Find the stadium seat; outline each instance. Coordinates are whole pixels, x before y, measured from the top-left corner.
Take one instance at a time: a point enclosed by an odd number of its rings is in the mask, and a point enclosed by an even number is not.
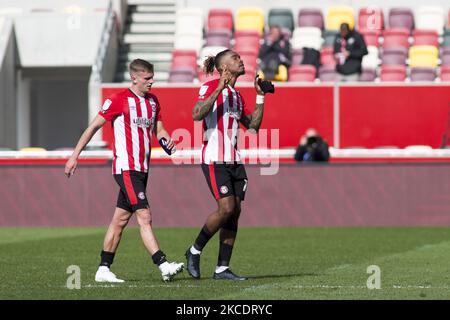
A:
[[[438,33],[434,30],[415,29],[413,32],[413,38],[414,40],[413,45],[433,45],[431,46],[439,47],[439,37]]]
[[[410,32],[414,27],[414,16],[412,10],[408,8],[391,8],[389,12],[388,21],[389,19],[389,28],[405,28]]]
[[[436,31],[440,35],[442,35],[444,29],[445,23],[445,14],[443,8],[439,6],[422,6],[417,9],[415,19],[415,28],[420,29],[428,30],[432,30]]]
[[[300,65],[303,59],[303,48],[299,48],[301,49],[293,49],[292,52],[292,65]]]
[[[199,60],[198,63],[200,66],[203,66],[204,61],[210,56],[215,56],[220,52],[229,48],[221,46],[206,46],[204,47],[203,47],[199,56]]]
[[[406,67],[403,65],[383,65],[381,66],[380,75],[380,80],[385,82],[388,81],[401,81],[401,82],[405,81],[406,77]]]
[[[315,67],[311,65],[294,65],[290,67],[289,72],[289,81],[311,82],[314,82],[316,77],[316,72],[317,72]]]
[[[378,67],[379,61],[379,52],[377,47],[371,46],[367,46],[368,54],[364,56],[363,57],[362,64],[362,68],[365,69],[370,70],[374,70]]]
[[[40,147],[25,147],[23,148],[22,148],[18,151],[29,153],[27,152],[32,153],[38,152],[41,153],[41,152],[44,153],[48,151],[44,148]]]
[[[194,70],[196,70],[197,66],[197,54],[195,50],[174,50],[172,53],[172,58],[171,69],[190,67]]]
[[[443,47],[441,53],[441,65],[446,66],[450,65],[450,47]]]
[[[286,66],[284,65],[279,65],[277,74],[275,76],[274,81],[277,81],[284,82],[288,80],[288,70]]]
[[[336,81],[337,77],[337,75],[334,67],[332,66],[328,66],[324,65],[326,66],[321,66],[319,69],[319,78],[321,82],[332,82]]]
[[[323,33],[323,47],[333,47],[336,36],[340,33],[337,31],[336,31],[325,30]]]
[[[322,48],[320,52],[320,64],[323,65],[335,66],[336,64],[336,60],[335,60],[332,47],[324,47],[326,48]]]
[[[383,41],[383,47],[384,49],[389,48],[409,48],[409,35],[410,33],[408,29],[404,28],[389,28],[391,29],[386,29],[383,33],[384,40]]]
[[[297,27],[294,31],[292,41],[292,49],[298,49],[306,47],[307,48],[312,48],[320,51],[322,44],[321,29],[314,27]]]
[[[230,49],[230,45],[232,33],[230,30],[224,29],[214,29],[212,30],[208,30],[205,34],[205,46],[222,46]]]
[[[203,45],[203,37],[197,33],[196,32],[192,33],[189,33],[189,30],[186,30],[186,33],[178,34],[177,33],[175,37],[174,48],[176,49],[191,50],[195,50],[198,54]]]
[[[379,39],[381,32],[378,30],[372,30],[362,29],[364,30],[359,30],[359,31],[363,37],[366,44],[366,46],[373,46],[378,47],[379,45]]]
[[[450,82],[450,65],[446,65],[441,67],[440,77],[441,81]]]
[[[442,47],[450,47],[450,29],[446,29],[444,32],[443,38]]]
[[[358,22],[358,30],[363,31],[361,30],[366,30],[377,31],[381,32],[382,29],[384,29],[384,17],[383,12],[381,8],[373,7],[368,7],[359,9]]]
[[[170,71],[168,81],[170,83],[192,83],[196,76],[196,72],[190,68],[178,68]]]
[[[181,33],[198,34],[201,36],[203,35],[203,10],[200,8],[183,8],[177,10],[176,17],[176,29],[175,33],[176,35]],[[189,32],[185,31],[189,30]]]
[[[355,24],[354,15],[354,11],[352,7],[344,6],[331,6],[328,10],[325,21],[325,28],[328,30],[339,30],[341,24],[345,22],[349,24],[350,28],[354,28]]]
[[[215,30],[223,30],[223,29],[231,31],[233,30],[233,15],[231,10],[227,9],[211,9],[208,13],[207,23],[208,31]]]
[[[436,78],[436,69],[434,68],[419,67],[415,67],[410,69],[410,79],[412,82],[421,81],[434,81]]]
[[[256,54],[258,54],[260,46],[260,34],[256,31],[236,31],[235,34],[235,41],[234,50],[238,51],[239,52],[256,52]]]
[[[438,49],[433,46],[412,46],[409,51],[409,66],[413,68],[416,67],[425,67],[436,68],[438,61]]]
[[[237,82],[240,83],[253,83],[255,79],[255,74],[256,76],[255,70],[246,70],[246,73],[238,78]]]
[[[408,50],[404,48],[388,48],[383,50],[382,55],[382,64],[385,65],[405,65],[406,63],[407,58]]]
[[[320,9],[312,8],[304,8],[299,11],[298,16],[298,26],[301,27],[314,27],[318,28],[322,30],[324,29],[324,18],[321,10]]]
[[[264,29],[264,13],[262,9],[256,7],[252,8],[248,7],[249,8],[239,8],[236,15],[235,19],[235,27],[236,31],[241,31],[248,30],[257,31],[261,36]]]
[[[377,76],[376,71],[376,69],[367,69],[363,68],[360,76],[359,81],[370,82],[375,80]]]
[[[268,17],[268,23],[269,27],[276,25],[277,25],[292,32],[294,29],[294,19],[293,14],[291,9],[280,9],[274,8],[269,10]]]

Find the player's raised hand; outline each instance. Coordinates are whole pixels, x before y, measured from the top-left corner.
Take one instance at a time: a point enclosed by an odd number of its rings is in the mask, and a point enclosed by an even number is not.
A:
[[[232,76],[228,69],[227,70],[226,66],[225,66],[222,71],[222,73],[219,80],[219,84],[218,86],[221,90],[225,88],[228,84],[231,79]]]
[[[259,84],[259,75],[257,74],[254,81],[254,86],[256,91],[258,95],[265,95],[265,94],[261,88]]]
[[[77,165],[77,160],[71,157],[71,158],[68,159],[65,166],[65,175],[69,178],[73,175],[76,169]]]

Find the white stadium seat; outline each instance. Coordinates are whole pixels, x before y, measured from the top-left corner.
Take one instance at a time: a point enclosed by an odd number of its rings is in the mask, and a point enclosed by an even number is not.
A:
[[[415,29],[433,30],[437,31],[439,35],[442,35],[443,33],[445,22],[445,13],[443,8],[439,6],[423,6],[418,8],[415,14]]]
[[[379,58],[379,52],[377,47],[373,46],[369,46],[367,47],[368,51],[368,54],[363,57],[362,64],[362,68],[365,69],[375,69],[377,68],[380,61]]]
[[[203,38],[197,34],[195,33],[191,33],[185,32],[187,33],[177,34],[175,37],[174,49],[187,49],[196,50],[197,54],[199,53],[203,45]]]
[[[184,31],[189,30],[192,34],[197,33],[203,36],[203,27],[204,23],[203,18],[203,10],[198,8],[185,8],[177,10],[176,19],[176,34],[186,32]]]
[[[323,42],[320,29],[315,27],[297,27],[294,31],[292,39],[292,45],[293,49],[309,48],[313,48],[319,51]]]
[[[203,66],[203,62],[205,61],[208,56],[214,56],[218,54],[220,52],[229,48],[221,46],[207,46],[202,49],[200,55],[199,54],[198,64],[201,66]]]

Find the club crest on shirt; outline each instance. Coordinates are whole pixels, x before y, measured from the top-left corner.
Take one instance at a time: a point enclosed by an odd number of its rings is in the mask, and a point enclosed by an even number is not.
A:
[[[151,107],[153,112],[157,112],[156,111],[157,106],[155,101],[151,98],[150,101]]]
[[[352,37],[348,39],[348,44],[351,45],[355,42],[355,39]]]
[[[145,198],[145,193],[144,192],[140,192],[138,195],[138,198],[142,200],[146,199]]]

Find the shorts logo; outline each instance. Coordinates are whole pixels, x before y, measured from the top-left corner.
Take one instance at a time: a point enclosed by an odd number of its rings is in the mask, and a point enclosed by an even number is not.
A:
[[[140,192],[138,195],[138,198],[142,200],[146,199],[145,198],[145,193],[144,192]]]
[[[227,186],[222,186],[220,187],[220,191],[223,195],[224,194],[228,193],[228,189]]]

